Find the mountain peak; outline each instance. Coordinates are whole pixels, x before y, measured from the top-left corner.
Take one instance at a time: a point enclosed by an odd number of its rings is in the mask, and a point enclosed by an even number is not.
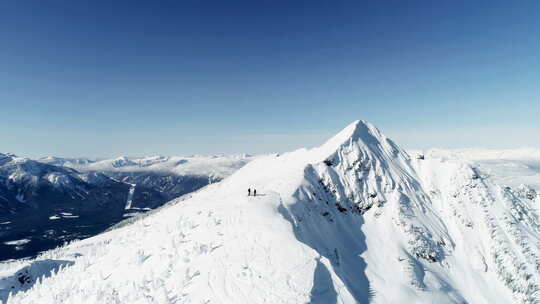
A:
[[[17,157],[15,154],[7,152],[8,153],[1,153],[0,151],[0,157],[10,157],[12,158]]]
[[[17,156],[15,154],[11,153],[0,153],[0,165],[2,165],[10,162],[17,158]]]
[[[364,120],[356,120],[348,125],[343,129],[323,144],[319,149],[320,152],[326,156],[335,152],[345,145],[352,143],[360,144],[365,146],[374,147],[388,147],[387,137],[380,132],[374,125]]]

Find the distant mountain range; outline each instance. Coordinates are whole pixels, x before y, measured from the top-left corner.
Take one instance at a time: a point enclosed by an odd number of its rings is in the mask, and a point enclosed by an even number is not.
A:
[[[130,216],[153,209],[174,198],[199,189],[209,184],[220,180],[251,160],[251,156],[173,157],[156,157],[136,158],[122,157],[97,161],[89,159],[48,157],[35,160],[0,153],[0,260],[30,256],[72,240],[89,237],[103,231],[112,225]],[[17,240],[27,240],[22,243]]]

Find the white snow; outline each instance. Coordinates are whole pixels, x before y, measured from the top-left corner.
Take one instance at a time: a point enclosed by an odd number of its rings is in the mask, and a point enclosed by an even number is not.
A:
[[[68,187],[72,186],[72,179],[67,175],[63,173],[57,172],[54,172],[47,174],[44,178],[56,187]]]
[[[540,149],[529,148],[515,149],[474,149],[455,149],[451,150],[439,149],[432,149],[425,151],[419,151],[413,150],[412,153],[424,153],[427,157],[454,160],[461,160],[469,163],[478,168],[486,174],[489,175],[492,180],[501,185],[516,188],[523,184],[530,186],[539,191],[540,191]]]
[[[133,201],[133,197],[135,190],[136,184],[129,184],[130,186],[126,203],[125,210],[131,209],[131,208]]]
[[[80,171],[96,171],[119,172],[142,172],[146,171],[163,172],[171,172],[180,175],[207,175],[219,178],[223,178],[228,176],[256,157],[248,155],[220,155],[218,156],[173,156],[169,157],[163,156],[135,157],[129,157],[123,156],[113,159],[108,159],[95,161],[79,159],[67,159],[47,157],[39,159],[39,161],[73,168]]]
[[[146,208],[148,207],[142,208],[134,207],[130,207],[131,210],[139,210],[148,211],[153,209],[150,208]]]
[[[424,160],[413,158],[368,123],[357,120],[319,148],[299,150],[277,156],[263,156],[252,161],[220,183],[212,184],[193,194],[175,200],[165,207],[121,228],[47,252],[36,259],[0,263],[0,282],[12,282],[21,271],[40,267],[41,271],[34,271],[28,284],[16,285],[14,289],[0,286],[0,300],[9,298],[10,303],[369,303],[538,303],[540,299],[540,229],[538,216],[530,205],[460,158],[447,159],[431,157]],[[247,197],[247,188],[257,189],[258,197]],[[63,268],[57,267],[52,261],[61,261]]]
[[[56,220],[66,218],[79,218],[79,216],[77,215],[73,215],[72,213],[66,212],[62,212],[60,213],[49,217],[49,220]]]
[[[30,242],[32,240],[28,239],[19,239],[21,240],[16,240],[5,242],[4,243],[5,245],[9,245],[18,246],[26,244]]]

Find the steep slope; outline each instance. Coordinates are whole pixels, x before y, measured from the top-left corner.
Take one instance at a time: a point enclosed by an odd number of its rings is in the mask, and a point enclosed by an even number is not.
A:
[[[440,215],[445,219],[445,223],[455,243],[454,250],[449,258],[453,261],[454,268],[467,269],[468,276],[456,277],[462,280],[456,283],[462,289],[472,286],[478,286],[480,281],[495,288],[494,282],[501,283],[513,294],[513,300],[503,301],[499,298],[494,298],[494,303],[540,303],[540,297],[540,223],[539,218],[529,200],[518,198],[511,189],[494,184],[477,168],[460,161],[433,158],[435,159],[418,160],[416,166],[422,178],[424,188],[429,191],[433,204]]]
[[[77,303],[421,303],[538,303],[538,260],[539,248],[538,217],[524,202],[492,183],[466,164],[435,160],[412,160],[403,150],[368,123],[357,120],[319,148],[263,157],[254,160],[225,180],[174,202],[169,207],[122,228],[44,254],[35,260],[8,263],[1,266],[0,299],[7,299],[9,291],[14,291],[8,303],[56,302]],[[257,188],[258,197],[247,197],[247,188]]]

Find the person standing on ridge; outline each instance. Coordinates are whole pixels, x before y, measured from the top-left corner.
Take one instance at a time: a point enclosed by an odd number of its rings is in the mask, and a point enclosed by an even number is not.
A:
[[[256,189],[254,189],[253,192],[253,196],[256,196]]]
[[[251,192],[251,190],[252,189],[248,188],[248,196],[250,196]]]

